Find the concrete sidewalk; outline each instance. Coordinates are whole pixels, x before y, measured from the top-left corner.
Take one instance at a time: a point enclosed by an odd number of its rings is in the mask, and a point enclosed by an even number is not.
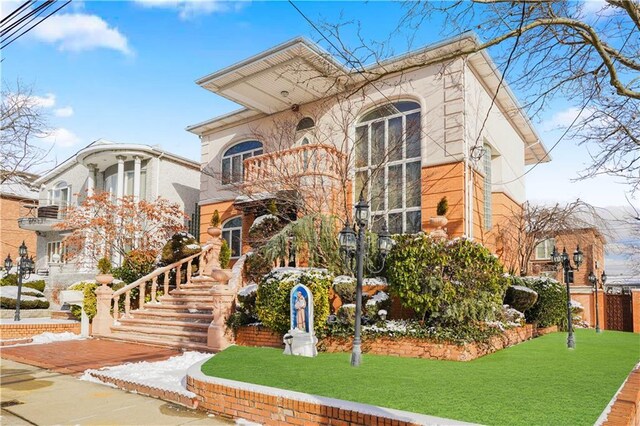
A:
[[[228,425],[232,423],[223,419],[209,417],[206,413],[189,409],[156,399],[130,393],[103,385],[82,381],[70,376],[5,359],[1,359],[0,374],[2,412],[0,418],[0,424],[5,425],[155,425]]]

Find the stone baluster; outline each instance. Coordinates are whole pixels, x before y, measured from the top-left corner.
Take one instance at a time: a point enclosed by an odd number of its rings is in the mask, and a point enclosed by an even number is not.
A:
[[[96,289],[96,315],[92,322],[92,334],[99,335],[106,335],[111,334],[111,327],[113,324],[114,319],[111,314],[111,299],[112,301],[114,291],[106,285],[102,285]],[[117,311],[113,312],[117,314]]]
[[[152,303],[156,303],[157,284],[157,276],[154,276],[152,280],[151,293],[151,301]]]
[[[192,260],[189,260],[187,264],[186,277],[186,283],[188,286],[191,282],[192,270]]]
[[[124,318],[129,318],[130,316],[130,291],[126,291],[125,294],[125,307],[124,305],[125,310],[124,314]]]
[[[226,321],[231,312],[235,295],[235,290],[231,289],[226,285],[214,285],[210,291],[212,298],[212,308],[213,319],[208,329],[207,344],[208,348],[214,351],[222,351],[232,344],[227,332]]]
[[[179,265],[175,267],[175,283],[176,289],[180,290],[181,276],[181,265]]]
[[[169,294],[169,271],[166,271],[164,274],[164,293],[163,293],[165,296]]]
[[[142,283],[139,288],[139,309],[143,309],[144,308],[146,293],[146,281]]]

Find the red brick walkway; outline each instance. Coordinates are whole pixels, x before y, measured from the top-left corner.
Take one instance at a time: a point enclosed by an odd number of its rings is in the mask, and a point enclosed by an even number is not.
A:
[[[128,362],[153,361],[163,360],[182,353],[178,350],[127,343],[95,339],[65,341],[39,345],[33,345],[14,347],[0,347],[0,357],[66,374],[80,374],[87,369],[98,369],[102,367],[122,364]]]

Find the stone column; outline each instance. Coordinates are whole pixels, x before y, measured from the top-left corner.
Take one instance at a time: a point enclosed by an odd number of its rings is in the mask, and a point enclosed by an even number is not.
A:
[[[89,197],[93,195],[95,190],[96,182],[97,165],[93,163],[91,163],[87,165],[89,170],[89,173],[87,181],[87,194]]]
[[[112,297],[114,292],[110,287],[103,285],[96,289],[97,306],[97,311],[92,323],[92,334],[97,335],[107,335],[111,334],[111,327],[113,324],[113,318],[111,314],[111,309]]]
[[[116,198],[122,198],[124,194],[124,162],[126,158],[125,156],[120,156],[120,155],[115,158],[118,160],[117,171],[117,185]]]
[[[227,334],[226,321],[231,311],[235,295],[235,290],[231,289],[226,285],[214,285],[210,291],[213,301],[213,310],[212,308],[213,320],[208,328],[207,347],[216,352],[224,350],[232,344]]]
[[[134,180],[133,189],[134,193],[133,193],[135,201],[139,201],[141,189],[141,156],[134,156]]]
[[[640,289],[635,289],[635,288],[631,290],[632,307],[632,311],[633,333],[640,333]]]

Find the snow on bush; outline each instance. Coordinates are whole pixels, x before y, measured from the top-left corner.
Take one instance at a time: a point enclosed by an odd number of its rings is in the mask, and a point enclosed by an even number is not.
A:
[[[245,297],[251,294],[256,292],[259,286],[255,283],[250,283],[250,284],[244,287],[238,291],[238,296]]]
[[[26,287],[22,287],[21,292],[21,300],[39,300],[46,301],[46,298],[43,293],[35,289],[30,288]],[[18,290],[18,286],[0,286],[0,297],[6,298],[17,299]]]

